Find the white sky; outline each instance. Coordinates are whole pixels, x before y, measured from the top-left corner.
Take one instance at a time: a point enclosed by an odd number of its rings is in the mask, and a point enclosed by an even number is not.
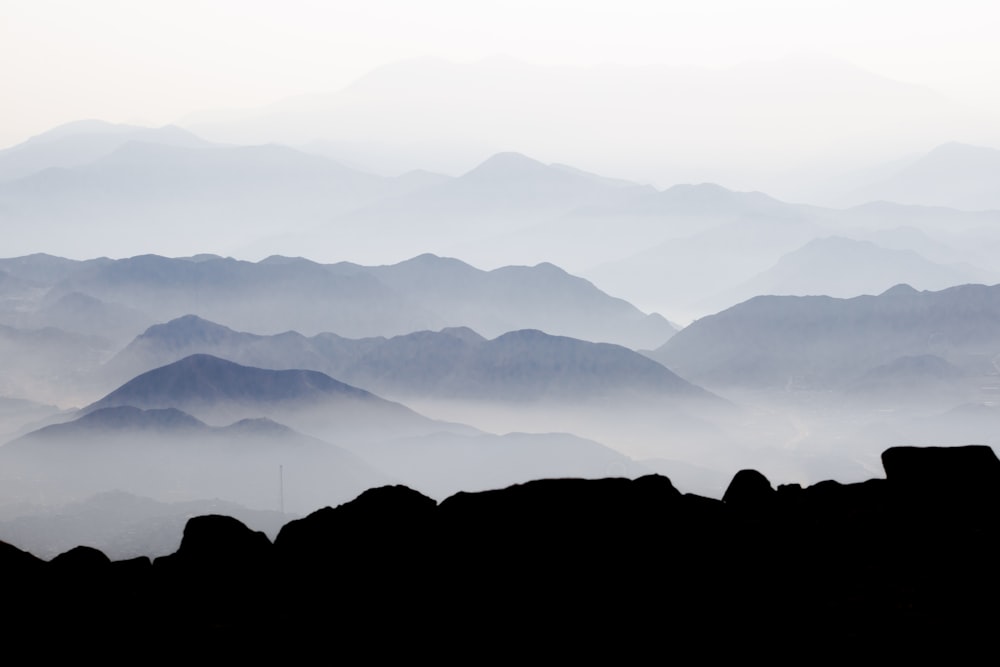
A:
[[[0,0],[0,147],[12,145],[63,122],[85,118],[162,125],[201,109],[259,106],[293,94],[334,91],[383,63],[430,55],[466,62],[500,53],[543,64],[692,64],[723,66],[749,59],[772,58],[803,50],[820,51],[893,78],[928,85],[974,104],[1000,109],[1000,3],[995,0],[863,0],[684,0],[465,1],[445,0],[273,0]]]

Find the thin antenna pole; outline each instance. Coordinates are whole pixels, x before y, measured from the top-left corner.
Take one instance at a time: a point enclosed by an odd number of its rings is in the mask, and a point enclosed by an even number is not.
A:
[[[280,512],[283,516],[284,512],[284,500],[283,477],[283,465],[279,465],[279,484],[280,506]]]

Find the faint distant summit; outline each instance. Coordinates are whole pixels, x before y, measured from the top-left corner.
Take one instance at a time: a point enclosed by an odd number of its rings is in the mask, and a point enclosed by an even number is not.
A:
[[[948,141],[898,168],[882,180],[860,188],[849,196],[848,203],[862,203],[881,200],[913,205],[947,207],[970,211],[1000,209],[1000,149]]]

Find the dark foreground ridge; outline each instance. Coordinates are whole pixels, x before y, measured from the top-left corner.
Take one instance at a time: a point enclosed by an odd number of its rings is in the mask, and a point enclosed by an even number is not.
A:
[[[246,638],[296,635],[374,656],[435,649],[473,659],[526,648],[557,651],[559,655],[622,654],[684,646],[703,657],[755,647],[783,653],[797,646],[818,652],[878,646],[909,652],[931,643],[988,645],[994,636],[1000,579],[996,563],[1000,493],[1000,461],[988,446],[889,449],[882,456],[887,478],[859,483],[773,486],[760,472],[740,471],[721,500],[679,493],[667,478],[541,480],[494,491],[455,494],[440,504],[402,485],[376,488],[337,508],[324,508],[284,526],[274,543],[235,519],[216,515],[191,518],[177,553],[161,558],[112,562],[95,550],[80,546],[46,563],[0,542],[0,566],[4,575],[3,628],[43,632],[94,631],[174,638]]]

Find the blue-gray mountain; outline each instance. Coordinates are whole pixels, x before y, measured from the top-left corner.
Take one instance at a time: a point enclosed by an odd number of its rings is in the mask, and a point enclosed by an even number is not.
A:
[[[462,432],[470,432],[469,428],[436,422],[420,415],[400,404],[385,400],[366,391],[336,380],[320,372],[304,370],[270,370],[244,366],[206,354],[195,354],[162,367],[143,373],[82,410],[84,415],[106,408],[129,406],[146,410],[176,408],[211,423],[222,424],[249,418],[268,417],[315,435],[376,439],[436,432],[456,428]]]
[[[49,288],[44,297],[50,301],[78,293],[161,322],[192,313],[240,329],[266,333],[294,330],[310,335],[326,331],[352,337],[393,335],[452,326],[468,326],[490,337],[513,330],[531,328],[587,340],[616,343],[635,348],[653,348],[663,343],[675,330],[663,317],[644,314],[626,301],[605,294],[590,283],[549,264],[505,267],[485,272],[457,260],[424,255],[390,266],[364,266],[348,263],[325,265],[298,258],[274,257],[255,263],[208,255],[173,259],[150,254],[126,259],[77,262],[71,267],[44,255],[0,260],[0,268],[14,278],[24,275]]]
[[[899,372],[913,373],[915,364],[898,362],[899,358],[930,354],[939,357],[971,377],[995,375],[1000,347],[1000,286],[963,285],[936,292],[920,292],[901,284],[877,296],[864,296],[848,299],[825,297],[761,296],[695,322],[650,355],[695,382],[716,389],[724,387],[779,388],[792,386],[818,388],[844,387],[886,363]],[[886,368],[878,372],[884,381]]]
[[[80,386],[90,386],[92,371],[114,354],[114,346],[105,338],[48,327],[36,329],[24,329],[0,324],[0,358],[3,362],[3,371],[0,375],[0,395],[50,403],[78,400]]]
[[[468,328],[450,328],[437,332],[425,331],[388,338],[349,339],[327,333],[308,338],[293,332],[270,336],[238,332],[191,315],[148,328],[107,365],[106,372],[112,378],[133,375],[196,353],[205,353],[264,368],[311,368],[382,395],[527,402],[543,400],[568,401],[601,398],[652,398],[658,396],[709,400],[709,395],[648,358],[623,347],[545,334],[536,330],[519,330],[488,340]]]
[[[845,201],[856,203],[883,200],[907,204],[942,207],[974,211],[1000,208],[1000,149],[951,142],[938,146],[917,158],[904,161],[882,177],[863,186],[843,197]]]
[[[310,367],[413,406],[440,419],[474,425],[494,433],[521,431],[529,435],[469,435],[446,433],[371,442],[354,450],[381,468],[436,496],[461,488],[486,488],[500,480],[526,479],[525,473],[578,475],[629,474],[635,464],[598,443],[605,443],[622,451],[684,447],[695,440],[700,453],[711,457],[730,436],[712,421],[731,419],[737,412],[731,404],[687,382],[659,364],[625,348],[552,336],[533,330],[514,331],[489,341],[466,327],[420,332],[392,338],[348,339],[325,333],[310,338],[291,332],[270,337],[238,332],[191,315],[151,328],[126,348],[107,368],[110,378],[138,372],[151,365],[165,364],[180,356],[198,353],[226,356],[244,364],[274,368]],[[350,440],[333,440],[351,446]]]
[[[529,246],[513,247],[508,237],[514,238],[519,231],[558,218],[578,209],[593,206],[623,206],[635,198],[655,192],[652,187],[598,176],[563,165],[547,165],[519,153],[500,153],[489,158],[470,171],[451,181],[402,196],[384,199],[298,235],[277,234],[251,247],[260,252],[300,253],[302,248],[344,248],[339,253],[354,260],[375,263],[400,260],[421,253],[446,254],[494,264],[511,260],[521,264],[534,249]],[[582,239],[569,235],[561,240],[579,244]],[[551,259],[543,256],[531,263]],[[493,253],[483,252],[492,245]]]
[[[254,369],[206,355],[192,355],[172,364],[144,373],[80,412],[76,420],[44,427],[17,439],[0,449],[4,474],[29,486],[28,495],[66,501],[117,488],[162,499],[218,497],[259,508],[274,506],[278,471],[284,468],[288,505],[302,512],[396,478],[439,498],[456,491],[492,488],[545,476],[634,476],[646,471],[631,459],[601,444],[568,434],[483,434],[469,427],[430,420],[402,407],[313,371]],[[300,434],[265,417],[271,415],[325,436],[343,447]],[[238,415],[242,420],[224,427],[212,427],[181,408],[217,424]]]
[[[234,250],[233,239],[254,239],[284,230],[307,228],[368,203],[423,187],[423,183],[376,176],[347,168],[331,160],[283,146],[227,146],[200,141],[192,135],[184,142],[167,129],[138,131],[100,134],[96,138],[85,132],[44,143],[29,142],[0,153],[0,176],[6,171],[9,180],[0,178],[0,217],[18,248],[70,254],[90,250],[118,256],[150,251],[188,253],[194,248]],[[94,138],[93,144],[79,150],[75,145],[59,151],[68,143],[83,144]],[[93,239],[101,238],[99,251]]]
[[[482,267],[551,262],[595,281],[597,285],[640,306],[684,322],[735,303],[726,292],[774,266],[783,257],[815,239],[838,235],[920,253],[934,264],[970,263],[969,271],[1000,273],[1000,236],[994,224],[1000,214],[894,205],[842,210],[782,202],[758,192],[734,192],[713,184],[677,185],[664,191],[555,164],[547,165],[517,153],[497,153],[457,178],[410,174],[391,179],[355,171],[326,158],[278,145],[236,146],[208,144],[174,129],[98,128],[88,123],[72,125],[0,154],[0,164],[23,153],[50,167],[16,180],[0,181],[0,218],[9,234],[8,252],[47,252],[131,255],[148,251],[181,255],[208,251],[257,258],[276,253],[307,256],[325,262],[343,260],[373,264],[396,262],[423,253],[456,256]],[[932,152],[934,168],[923,177],[952,190],[989,185],[996,150],[949,145]],[[896,278],[937,290],[948,268],[925,265],[928,272]],[[41,148],[94,140],[100,145],[72,160]],[[923,239],[897,233],[891,242],[885,234],[903,227],[919,229]],[[413,326],[409,330],[476,323],[440,322]],[[807,274],[801,284],[782,291],[800,294],[814,277]],[[871,293],[885,287],[870,281],[857,288]]]
[[[621,255],[582,266],[558,248],[550,253],[550,259],[588,278],[603,289],[625,297],[639,306],[679,318],[704,316],[759,294],[824,294],[834,288],[840,297],[877,293],[898,282],[910,280],[923,289],[940,289],[958,284],[991,280],[1000,274],[996,248],[1000,248],[1000,211],[970,212],[882,203],[841,210],[781,202],[757,193],[735,193],[710,185],[699,185],[684,194],[698,205],[683,205],[679,195],[667,199],[668,189],[656,202],[655,213],[627,212],[585,216],[579,214],[560,222],[560,230],[578,229],[583,239],[597,239],[610,225],[633,246],[626,249],[624,241],[607,241],[609,248],[617,245]],[[828,266],[840,263],[849,281],[840,285],[830,279]],[[886,276],[894,268],[905,272],[888,283]],[[531,230],[543,240],[551,231]],[[862,253],[861,241],[876,245]],[[829,242],[830,236],[844,239],[837,244]]]
[[[292,98],[248,113],[218,112],[209,117],[192,118],[182,124],[214,140],[241,143],[279,142],[295,145],[321,138],[340,143],[345,159],[371,160],[391,173],[418,167],[454,173],[491,153],[516,147],[529,153],[556,155],[574,165],[604,165],[613,173],[656,178],[664,182],[690,181],[694,173],[715,180],[724,176],[759,187],[769,173],[787,170],[789,161],[808,173],[831,159],[853,162],[861,156],[888,154],[931,137],[947,136],[958,113],[968,128],[983,121],[969,118],[956,102],[923,87],[894,81],[835,58],[801,54],[770,61],[756,61],[723,68],[611,65],[593,67],[541,66],[500,56],[463,64],[428,58],[408,60],[378,68],[342,90]],[[720,111],[740,109],[739,122],[718,122]],[[845,118],[864,118],[863,126],[845,124]]]
[[[69,169],[87,165],[111,154],[129,142],[142,142],[187,148],[205,148],[213,145],[188,131],[175,126],[155,128],[109,123],[97,120],[84,120],[65,124],[33,137],[19,145],[0,151],[0,182],[27,177],[47,169]]]
[[[938,290],[965,283],[991,283],[1000,278],[1000,273],[989,273],[968,265],[935,263],[912,250],[886,248],[871,242],[835,236],[812,240],[800,248],[783,256],[774,266],[736,287],[708,300],[722,307],[760,295],[820,295],[845,298],[866,294],[879,294],[897,284],[906,283],[919,290]]]
[[[259,509],[278,509],[282,501],[280,486],[282,468],[289,485],[283,499],[292,511],[301,511],[392,480],[348,450],[303,434],[265,418],[248,418],[227,426],[213,427],[174,407],[143,409],[125,403],[111,407],[93,407],[72,421],[46,426],[9,442],[0,449],[4,480],[29,485],[23,499],[52,504],[79,500],[95,494],[119,489],[165,501],[222,498]],[[180,393],[175,385],[171,393],[177,397]]]

